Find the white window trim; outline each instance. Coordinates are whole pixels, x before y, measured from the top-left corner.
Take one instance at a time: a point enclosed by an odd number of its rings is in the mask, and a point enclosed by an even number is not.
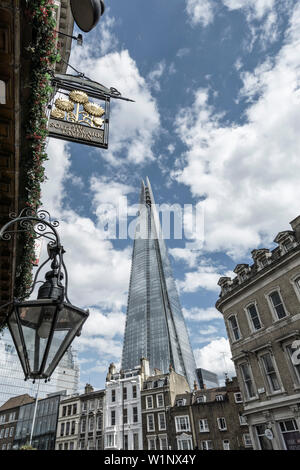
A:
[[[158,424],[160,432],[162,430],[164,430],[168,429],[166,427],[166,416],[165,412],[160,412],[162,413],[158,413]],[[161,427],[160,415],[163,415],[164,417],[164,427]]]
[[[243,440],[245,447],[253,447],[251,436],[251,434],[249,433],[244,433],[243,436]],[[249,436],[250,442],[250,444],[246,442],[246,440],[245,436]]]
[[[273,323],[278,323],[276,322],[284,321],[290,314],[288,310],[287,309],[282,296],[280,286],[274,286],[273,288],[268,290],[268,292],[264,294],[268,304],[273,319]],[[278,317],[274,306],[270,297],[271,294],[276,291],[277,291],[280,297],[281,301],[286,313],[286,316],[280,319]]]
[[[228,318],[227,317],[227,322],[230,335],[231,341],[233,343],[235,343],[241,340],[242,338],[242,336],[238,320],[237,315],[238,314],[230,314]],[[235,318],[237,325],[238,329],[239,337],[238,339],[235,339],[231,322],[230,323],[230,318],[233,318],[231,317],[235,317]]]
[[[180,436],[177,436],[177,449],[180,450],[191,450],[193,449],[193,445],[192,436],[191,436],[184,434]],[[182,443],[184,442],[188,442],[189,444],[189,449],[182,449]]]
[[[299,302],[300,302],[300,285],[298,288],[296,282],[296,281],[299,277],[300,279],[300,272],[296,273],[298,274],[293,275],[290,279],[290,283],[291,283],[293,287]]]
[[[189,416],[187,415],[178,415],[180,416],[175,416],[175,420],[176,432],[189,432],[190,430],[190,423]],[[180,418],[186,418],[187,422],[187,426],[188,425],[186,429],[179,429],[178,423]]]
[[[201,433],[205,433],[210,432],[209,427],[208,420],[206,418],[202,418],[200,419],[199,420],[199,432]],[[201,422],[204,422],[204,426],[202,426],[203,428],[202,430],[201,426]]]
[[[257,302],[254,298],[254,300],[248,302],[247,305],[245,305],[244,309],[247,319],[250,331],[253,333],[256,333],[261,331],[264,327],[264,325],[261,319],[261,318]],[[256,309],[259,321],[261,326],[259,329],[255,329],[254,327],[250,313],[248,310],[248,308],[252,305],[254,305]]]
[[[236,392],[234,393],[235,403],[243,403],[243,397],[241,392]],[[240,395],[241,396],[241,400],[237,400],[237,395]]]
[[[223,431],[227,431],[227,425],[225,417],[218,417],[217,419],[218,429],[223,432]],[[224,420],[225,425],[226,426],[222,428],[220,425],[220,420]]]
[[[164,406],[164,394],[162,393],[160,393],[156,395],[156,402],[157,408],[163,408]],[[162,397],[162,405],[160,405],[159,406],[158,397]]]
[[[147,423],[147,431],[150,432],[154,432],[155,430],[155,425],[154,414],[148,414],[146,415]],[[152,416],[153,425],[153,429],[150,429],[149,426],[149,417]]]
[[[239,414],[239,421],[241,426],[243,426],[248,425],[247,420],[245,416],[241,414]]]
[[[146,395],[146,409],[153,409],[153,395]],[[151,400],[151,406],[148,406],[148,401],[149,397]]]
[[[253,377],[252,368],[250,363],[248,360],[244,360],[238,364],[238,370],[241,376],[244,392],[245,401],[249,401],[256,400],[258,397],[257,389],[256,384]],[[245,381],[244,375],[242,369],[242,365],[245,365],[243,364],[247,364],[249,368],[249,371],[251,380],[254,390],[254,394],[251,398],[248,394],[248,390]]]
[[[230,443],[229,439],[224,439],[222,443],[223,443],[223,450],[230,450]],[[225,448],[225,446],[227,447],[228,445],[228,448]]]
[[[148,450],[156,450],[156,435],[152,435],[154,436],[147,437]],[[150,445],[150,441],[154,441],[154,449],[151,449]]]
[[[283,393],[284,389],[279,372],[273,352],[269,349],[262,351],[258,354],[258,361],[262,376],[263,376],[264,382],[266,386],[266,394],[267,396],[271,396]],[[279,385],[280,389],[276,391],[271,391],[271,386],[269,380],[262,357],[263,356],[268,353],[269,353],[271,357],[271,358]]]
[[[208,440],[202,440],[200,443],[201,450],[212,450],[213,448],[212,440],[210,439]],[[211,444],[211,445],[210,449],[203,449],[203,443],[207,443],[210,442]]]
[[[165,439],[166,441],[166,446],[167,448],[165,449],[164,450],[168,450],[168,445],[169,445],[168,440],[168,435],[166,434],[162,435],[160,435],[158,436],[159,440],[159,444],[160,450],[163,450],[162,448],[162,444],[161,443],[162,439]]]

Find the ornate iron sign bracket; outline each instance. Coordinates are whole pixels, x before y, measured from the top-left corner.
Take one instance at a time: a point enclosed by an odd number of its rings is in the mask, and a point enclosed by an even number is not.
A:
[[[130,101],[134,101],[124,97],[114,88],[108,88],[96,82],[89,79],[82,74],[76,76],[65,74],[55,74],[52,80],[52,84],[55,91],[55,95],[48,107],[50,111],[49,116],[48,128],[49,136],[56,138],[106,149],[108,148],[110,100],[112,98]],[[90,101],[90,98],[94,99],[98,102]]]

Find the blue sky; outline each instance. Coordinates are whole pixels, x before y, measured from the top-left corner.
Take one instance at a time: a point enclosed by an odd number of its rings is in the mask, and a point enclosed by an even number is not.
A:
[[[101,207],[125,195],[130,205],[138,202],[141,178],[149,176],[157,203],[204,204],[204,244],[192,250],[186,239],[167,242],[197,365],[216,371],[222,379],[225,369],[231,375],[233,370],[224,322],[214,307],[219,294],[217,282],[221,275],[235,276],[232,271],[238,262],[251,262],[251,249],[271,246],[278,231],[290,228],[288,223],[299,214],[300,133],[297,127],[300,118],[299,57],[300,8],[294,0],[207,0],[129,1],[106,1],[106,11],[96,28],[84,36],[83,48],[73,43],[70,64],[91,78],[109,87],[113,86],[136,103],[112,101],[111,109],[109,150],[105,150],[49,139],[47,169],[48,180],[43,187],[43,206],[61,221],[60,230],[65,249],[70,281],[70,301],[91,311],[80,338],[76,340],[81,366],[81,385],[90,382],[96,388],[103,387],[109,362],[120,364],[133,240],[106,239],[101,226]]]

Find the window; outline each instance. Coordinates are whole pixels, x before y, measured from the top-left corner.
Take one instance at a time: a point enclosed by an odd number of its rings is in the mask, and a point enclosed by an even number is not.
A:
[[[232,315],[228,320],[229,324],[231,337],[232,341],[238,341],[241,337],[240,331],[239,328],[237,321],[237,319],[235,315]]]
[[[222,418],[217,418],[217,421],[219,430],[223,431],[227,430],[226,421],[224,417],[220,417]]]
[[[84,417],[81,421],[81,433],[84,433],[86,429],[86,420]]]
[[[269,295],[269,296],[273,310],[277,318],[277,319],[281,319],[287,316],[284,306],[279,293],[278,291],[275,291],[270,294]]]
[[[158,407],[163,407],[164,405],[164,398],[163,394],[159,394],[156,396],[157,406]]]
[[[133,423],[137,423],[138,421],[138,409],[137,407],[133,407],[132,411],[133,413]]]
[[[165,413],[159,413],[158,416],[159,430],[166,430],[166,424]]]
[[[186,399],[181,399],[177,400],[176,404],[178,405],[176,406],[185,406],[186,402]]]
[[[243,401],[242,394],[240,392],[236,392],[235,394],[234,392],[235,402],[238,403],[242,403]]]
[[[67,410],[67,406],[63,406],[62,411],[62,416],[65,417],[66,415]]]
[[[116,400],[116,391],[117,390],[113,389],[111,391],[111,402],[115,402]]]
[[[132,396],[133,398],[137,398],[137,387],[138,386],[134,385],[132,387]]]
[[[134,433],[133,436],[133,450],[139,450],[139,435],[138,433]]]
[[[299,352],[298,341],[295,341],[295,346],[294,343],[286,346],[286,349],[289,359],[293,372],[294,377],[296,380],[297,384],[300,384],[300,369]],[[294,345],[295,347],[292,346]]]
[[[74,442],[72,441],[71,440],[69,450],[74,450]]]
[[[115,410],[111,410],[111,426],[115,426],[116,424],[116,412]]]
[[[178,450],[191,450],[192,448],[192,439],[191,437],[189,438],[177,438],[177,444]]]
[[[109,447],[114,447],[115,445],[115,435],[113,434],[107,434],[106,437],[106,444],[107,442],[106,446]]]
[[[89,432],[92,432],[94,429],[94,416],[90,416],[89,419]]]
[[[13,412],[11,413],[10,413],[9,417],[9,421],[14,421],[15,420],[15,416],[16,414],[17,413]]]
[[[154,437],[150,438],[148,438],[148,450],[156,450],[156,438]]]
[[[124,437],[124,450],[128,450],[128,434],[125,434]]]
[[[282,247],[283,247],[285,252],[287,252],[292,249],[294,245],[293,241],[289,238],[283,242],[282,243]]]
[[[187,416],[176,416],[175,419],[176,426],[176,430],[177,432],[186,431],[190,431],[189,417]]]
[[[148,409],[152,409],[153,407],[153,397],[151,395],[147,395],[149,396],[146,396],[146,408]]]
[[[75,433],[76,422],[74,421],[72,421],[71,426],[71,434],[74,435]]]
[[[248,363],[243,363],[240,367],[244,383],[245,389],[248,399],[255,397],[256,395],[253,382],[252,377],[250,366]]]
[[[76,414],[77,412],[77,404],[73,404],[73,414]]]
[[[67,415],[70,416],[72,412],[72,405],[68,405],[67,410]]]
[[[230,450],[230,444],[229,440],[223,440],[223,450]]]
[[[0,439],[2,439],[4,434],[4,428],[2,428],[0,432]]]
[[[245,416],[241,414],[239,414],[239,417],[240,425],[247,425],[247,420]]]
[[[127,424],[128,422],[128,412],[127,408],[124,408],[123,411],[123,424]]]
[[[102,430],[102,415],[100,414],[98,415],[97,416],[97,430]]]
[[[273,448],[272,441],[268,439],[265,435],[265,432],[267,428],[266,424],[263,424],[255,426],[258,440],[259,441],[260,449],[263,450],[273,450]]]
[[[256,305],[253,303],[247,307],[248,316],[250,320],[250,323],[252,331],[256,331],[262,328],[262,326],[257,309]]]
[[[148,414],[147,417],[147,431],[154,431],[155,429],[154,419],[154,415],[152,414]]]
[[[127,400],[127,387],[123,387],[123,400]]]
[[[82,411],[86,411],[87,409],[87,401],[84,401],[82,405]]]
[[[168,450],[168,441],[167,436],[159,436],[160,448],[160,450]]]
[[[245,433],[244,435],[243,433],[243,439],[245,447],[252,447],[252,442],[251,437],[249,433]]]
[[[198,396],[196,400],[197,404],[204,403],[206,402],[206,397],[205,395],[202,395]]]
[[[93,400],[92,399],[89,403],[89,408],[90,410],[94,410],[95,408],[95,401]]]
[[[64,435],[65,423],[61,423],[60,434],[60,436],[63,436]]]
[[[66,425],[66,435],[69,435],[70,429],[70,422],[67,422]]]
[[[212,450],[213,448],[212,443],[213,442],[209,440],[205,440],[200,442],[200,446],[201,450]]]
[[[9,434],[9,429],[8,426],[5,430],[5,434],[4,437],[7,438]]]
[[[215,399],[217,400],[215,401],[224,401],[224,395],[216,395]]]
[[[12,437],[14,432],[14,427],[12,427],[10,428],[9,437]]]
[[[199,428],[200,432],[209,432],[209,428],[208,421],[207,419],[200,419],[199,422]]]
[[[262,354],[261,359],[266,379],[269,387],[269,391],[272,393],[277,392],[275,391],[280,391],[281,389],[278,378],[276,373],[273,359],[270,353],[267,353],[263,355]]]
[[[64,450],[68,450],[68,443],[64,443]]]

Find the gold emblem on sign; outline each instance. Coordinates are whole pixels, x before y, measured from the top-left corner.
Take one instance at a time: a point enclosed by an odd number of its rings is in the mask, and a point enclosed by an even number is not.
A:
[[[55,101],[55,105],[50,114],[51,118],[60,119],[69,122],[84,124],[89,126],[98,128],[102,127],[104,121],[101,117],[105,114],[105,110],[99,105],[93,102],[90,102],[88,96],[85,92],[78,90],[72,90],[69,95],[69,99],[57,98]]]

